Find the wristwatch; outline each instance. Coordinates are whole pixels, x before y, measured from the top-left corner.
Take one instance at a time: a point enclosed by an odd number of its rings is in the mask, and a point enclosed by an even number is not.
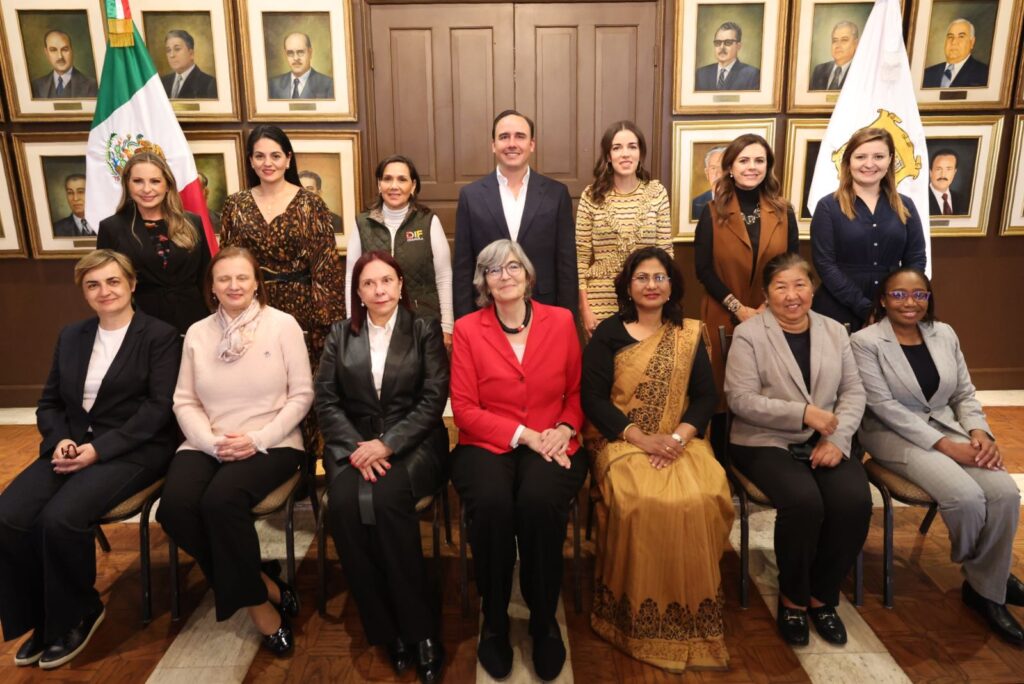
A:
[[[671,433],[671,438],[678,442],[681,446],[685,443],[684,439],[677,433]]]

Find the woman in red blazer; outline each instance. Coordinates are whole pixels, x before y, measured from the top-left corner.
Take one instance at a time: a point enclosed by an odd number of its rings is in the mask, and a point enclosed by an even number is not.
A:
[[[585,479],[588,461],[575,435],[584,421],[580,401],[581,352],[571,311],[530,301],[530,290],[534,282],[534,268],[520,246],[511,240],[499,240],[484,248],[478,256],[474,278],[480,309],[459,319],[455,324],[451,372],[451,403],[460,443],[453,453],[452,480],[466,508],[478,588],[485,616],[477,652],[482,667],[497,680],[510,674],[513,657],[508,635],[509,621],[507,612],[518,543],[522,594],[529,608],[535,672],[544,680],[554,679],[562,669],[566,652],[555,617],[562,577],[562,552],[571,501]]]

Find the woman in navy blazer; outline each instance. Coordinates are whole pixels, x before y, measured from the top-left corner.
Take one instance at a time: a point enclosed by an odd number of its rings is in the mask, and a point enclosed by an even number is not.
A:
[[[555,617],[562,577],[562,549],[571,501],[586,477],[587,463],[576,436],[583,419],[580,398],[581,354],[571,311],[530,300],[534,269],[521,246],[510,240],[498,240],[481,250],[473,279],[480,309],[455,321],[451,377],[451,403],[460,443],[453,453],[452,480],[466,509],[478,588],[485,616],[477,652],[481,665],[495,680],[510,674],[512,662],[507,611],[518,544],[522,593],[529,608],[535,672],[544,680],[554,679],[562,669],[566,652]]]
[[[175,448],[176,434],[172,414],[172,399],[180,357],[178,332],[170,325],[132,309],[131,300],[137,278],[128,258],[111,250],[97,250],[82,258],[75,267],[75,281],[98,316],[67,326],[60,332],[52,366],[37,407],[37,425],[42,437],[38,459],[19,474],[0,497],[0,615],[5,641],[33,631],[14,657],[17,666],[39,663],[43,669],[57,668],[81,652],[104,617],[104,607],[95,588],[95,522],[107,510],[162,477]]]

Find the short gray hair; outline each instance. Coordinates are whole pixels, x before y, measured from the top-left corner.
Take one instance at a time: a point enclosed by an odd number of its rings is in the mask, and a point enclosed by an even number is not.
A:
[[[837,22],[833,28],[831,34],[832,36],[839,28],[849,28],[854,39],[859,41],[859,28],[857,24],[848,20],[842,20]]]
[[[726,145],[717,145],[706,152],[704,156],[704,167],[706,168],[712,155],[721,153],[723,155],[727,147]]]
[[[529,299],[532,293],[532,288],[536,281],[535,269],[532,263],[521,246],[517,242],[507,239],[503,239],[492,242],[482,249],[477,258],[473,281],[474,286],[478,293],[476,300],[477,305],[482,308],[492,305],[493,301],[487,284],[486,271],[493,267],[502,266],[510,254],[517,260],[521,262],[526,273],[526,287],[525,298]]]
[[[975,38],[975,28],[973,23],[967,19],[960,17],[962,18],[957,18],[951,21],[947,27],[947,35],[952,26],[957,23],[965,23],[969,28],[970,37]]]

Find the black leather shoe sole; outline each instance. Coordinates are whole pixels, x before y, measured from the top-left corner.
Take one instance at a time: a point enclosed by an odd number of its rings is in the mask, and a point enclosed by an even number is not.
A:
[[[85,649],[96,630],[103,621],[105,617],[105,608],[103,608],[92,623],[87,632],[82,639],[80,643],[71,648],[61,648],[56,645],[48,647],[39,660],[39,667],[45,670],[57,668],[70,661]]]

